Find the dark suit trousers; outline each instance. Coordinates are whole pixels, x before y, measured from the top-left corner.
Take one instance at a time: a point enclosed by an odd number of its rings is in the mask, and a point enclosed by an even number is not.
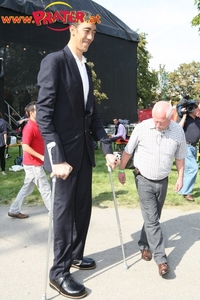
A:
[[[92,166],[88,156],[87,151],[84,151],[81,168],[76,174],[72,172],[68,178],[65,181],[57,177],[53,217],[54,229],[54,260],[53,265],[50,271],[50,279],[55,279],[67,275],[71,265],[72,259],[82,259],[84,250],[85,242],[89,225],[91,215],[92,199],[91,191],[92,181]]]

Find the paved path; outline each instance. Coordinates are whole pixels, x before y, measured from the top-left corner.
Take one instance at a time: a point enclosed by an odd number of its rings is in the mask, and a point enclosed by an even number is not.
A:
[[[114,208],[94,208],[85,251],[85,255],[94,258],[98,264],[96,269],[88,271],[71,270],[75,278],[86,286],[88,295],[85,299],[92,300],[171,300],[200,300],[200,211],[184,211],[177,209],[164,209],[161,221],[163,230],[168,258],[171,271],[164,279],[158,275],[157,267],[154,261],[148,262],[141,260],[137,244],[142,221],[140,209],[127,209],[119,207],[119,213],[127,263],[129,267],[126,271],[123,260]],[[44,284],[49,217],[44,206],[32,207],[24,207],[23,212],[31,214],[27,220],[12,219],[7,216],[8,207],[0,206],[0,300],[41,300],[44,293]],[[47,286],[47,295],[46,299],[57,300],[67,299]],[[52,251],[50,257],[50,266],[52,261]]]

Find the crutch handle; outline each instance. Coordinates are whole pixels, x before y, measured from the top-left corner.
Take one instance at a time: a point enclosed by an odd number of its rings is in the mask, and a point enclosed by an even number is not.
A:
[[[108,172],[111,172],[112,170],[110,166],[107,166],[108,170]]]
[[[51,142],[47,144],[47,148],[49,157],[52,170],[53,172],[53,165],[51,151],[54,146],[55,148],[56,143],[55,142]]]
[[[108,164],[108,160],[106,160],[107,164],[106,163],[108,171],[109,172],[113,171],[112,170],[110,166]]]

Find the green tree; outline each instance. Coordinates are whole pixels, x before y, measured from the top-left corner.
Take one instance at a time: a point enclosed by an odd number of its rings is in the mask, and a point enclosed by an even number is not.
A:
[[[180,99],[180,95],[184,93],[184,94],[188,94],[191,99],[196,99],[200,97],[200,62],[196,62],[192,61],[194,62],[188,64],[184,63],[180,65],[179,66],[177,70],[168,74],[168,84],[167,93],[169,98],[174,102],[179,101]]]
[[[152,56],[151,55],[148,51],[146,47],[147,43],[146,35],[145,33],[141,33],[139,34],[140,38],[140,41],[138,45],[137,56],[138,65],[137,70],[137,96],[138,108],[147,108],[151,102],[152,103],[156,98],[156,91],[158,83],[158,74],[159,73],[154,70],[149,71],[149,62]]]
[[[108,99],[107,95],[105,93],[101,92],[101,80],[97,78],[97,75],[94,70],[94,63],[90,62],[88,62],[88,64],[91,70],[92,75],[92,79],[94,88],[94,95],[97,103],[99,104],[102,100],[107,99]]]
[[[192,26],[197,26],[199,27],[198,31],[200,32],[200,0],[195,0],[194,3],[196,6],[197,4],[197,9],[199,13],[193,18],[191,22],[192,24]]]
[[[169,80],[168,78],[169,72],[167,72],[165,65],[161,65],[160,63],[159,67],[158,76],[158,84],[156,93],[157,93],[156,97],[156,101],[162,100],[166,101],[170,101],[171,99],[171,97],[168,91]]]

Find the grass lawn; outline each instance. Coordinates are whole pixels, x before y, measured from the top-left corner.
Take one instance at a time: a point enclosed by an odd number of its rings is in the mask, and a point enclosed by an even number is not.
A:
[[[111,188],[109,175],[102,152],[99,149],[95,151],[96,159],[96,166],[93,170],[93,183],[92,187],[93,191],[93,206],[105,208],[108,207],[113,207],[113,197]],[[15,198],[23,183],[24,177],[24,171],[14,172],[8,170],[14,164],[14,160],[18,155],[18,148],[10,148],[9,151],[11,158],[6,159],[6,176],[3,176],[0,172],[0,205],[9,205]],[[174,187],[177,176],[175,166],[173,166],[172,171],[169,177],[169,185],[165,205],[165,207],[178,207],[184,210],[196,209],[200,209],[200,177],[198,172],[196,183],[194,187],[193,194],[195,202],[190,203],[181,196],[174,192]],[[132,208],[139,207],[139,202],[133,175],[132,170],[126,170],[127,181],[124,186],[119,183],[117,176],[118,173],[116,169],[112,173],[116,196],[118,205]],[[33,193],[26,198],[25,203],[28,205],[44,205],[36,186]],[[46,177],[49,177],[48,173]]]

